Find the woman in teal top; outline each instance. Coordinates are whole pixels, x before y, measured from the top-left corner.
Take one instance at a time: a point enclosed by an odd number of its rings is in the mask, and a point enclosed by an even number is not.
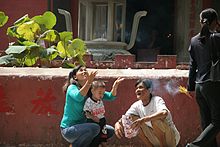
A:
[[[95,137],[99,134],[100,130],[100,128],[98,124],[92,123],[86,123],[86,118],[84,114],[83,109],[85,101],[88,96],[91,96],[90,88],[91,84],[95,77],[97,73],[97,71],[92,71],[90,74],[86,69],[86,67],[82,66],[76,66],[69,74],[69,76],[67,81],[63,88],[63,89],[66,94],[66,99],[64,109],[63,117],[60,124],[61,132],[62,136],[70,143],[71,143],[73,147],[89,147]],[[117,92],[117,88],[121,81],[123,81],[123,78],[118,78],[113,84],[111,92],[106,92],[105,91],[103,100],[114,100],[116,97]],[[107,125],[107,134],[108,138],[112,137],[114,133],[114,128],[111,126]]]

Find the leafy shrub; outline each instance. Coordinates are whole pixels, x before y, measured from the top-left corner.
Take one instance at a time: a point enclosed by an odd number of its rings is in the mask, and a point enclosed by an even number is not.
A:
[[[86,47],[84,41],[78,38],[73,39],[72,32],[62,32],[60,33],[53,29],[56,24],[56,16],[52,12],[48,11],[42,15],[34,16],[33,18],[29,18],[27,14],[22,17],[14,22],[13,26],[9,27],[7,30],[7,35],[15,39],[15,42],[11,42],[5,52],[4,56],[0,57],[0,65],[13,66],[36,66],[37,63],[50,62],[56,59],[62,60],[62,66],[69,67],[73,67],[76,62],[79,64],[84,64],[83,57],[86,52]],[[68,61],[73,61],[69,59],[75,59],[73,64]]]

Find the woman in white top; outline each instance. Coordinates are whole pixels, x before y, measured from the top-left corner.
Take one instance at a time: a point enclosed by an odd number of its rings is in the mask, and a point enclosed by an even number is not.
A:
[[[179,133],[174,124],[172,120],[172,117],[170,112],[166,106],[164,101],[161,97],[157,96],[153,96],[151,93],[152,89],[152,81],[148,79],[144,79],[142,80],[138,80],[135,86],[136,86],[136,91],[135,91],[138,101],[134,102],[131,106],[127,111],[125,115],[129,115],[133,121],[132,126],[131,124],[131,129],[135,129],[133,130],[139,129],[139,132],[138,137],[140,137],[143,142],[149,147],[174,147],[179,143],[180,137]],[[116,136],[120,139],[124,136],[124,129],[122,123],[122,119],[118,119],[120,120],[115,123],[115,132]]]

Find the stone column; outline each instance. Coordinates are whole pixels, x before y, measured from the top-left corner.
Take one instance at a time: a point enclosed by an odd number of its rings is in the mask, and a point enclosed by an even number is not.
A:
[[[175,13],[176,11],[175,19],[176,17],[175,24],[175,35],[176,33],[174,40],[175,48],[177,56],[177,62],[188,62],[189,60],[189,58],[188,49],[191,37],[198,33],[199,31],[200,26],[199,25],[199,14],[202,8],[202,1],[200,0],[191,0],[179,1],[177,0],[176,3],[176,8]]]

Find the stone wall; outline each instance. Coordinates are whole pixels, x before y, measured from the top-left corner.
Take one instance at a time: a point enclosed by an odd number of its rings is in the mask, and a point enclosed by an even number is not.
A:
[[[16,68],[0,67],[0,133],[0,145],[8,145],[27,146],[29,145],[58,147],[67,146],[67,144],[60,135],[59,124],[62,116],[65,97],[61,89],[70,70],[71,69],[53,68]],[[197,136],[200,131],[198,107],[196,103],[195,98],[191,98],[184,94],[178,93],[178,86],[186,86],[188,71],[186,70],[168,69],[165,70],[161,69],[97,69],[98,71],[97,79],[104,79],[107,83],[107,90],[110,90],[114,80],[118,77],[124,77],[127,79],[119,86],[117,98],[114,102],[105,102],[107,123],[113,125],[118,119],[129,107],[136,99],[134,91],[135,90],[134,85],[137,79],[142,78],[149,78],[153,80],[154,86],[154,94],[163,97],[173,116],[173,120],[181,134],[181,140],[179,146],[183,146]],[[127,139],[118,140],[115,136],[108,141],[108,146],[143,146],[138,139],[125,140]],[[90,68],[89,67],[88,71],[95,70]]]

